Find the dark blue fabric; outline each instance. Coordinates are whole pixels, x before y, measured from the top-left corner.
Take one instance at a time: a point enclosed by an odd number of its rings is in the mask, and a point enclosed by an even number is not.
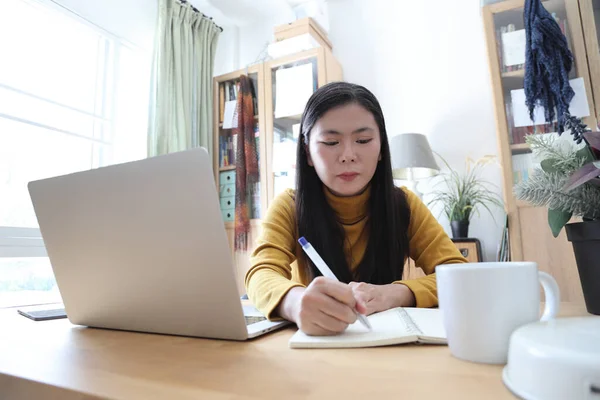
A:
[[[551,123],[556,116],[559,126],[559,135],[564,131],[570,102],[574,96],[574,92],[570,85],[568,76],[573,64],[573,56],[568,47],[567,40],[554,18],[542,5],[540,0],[526,0],[524,15],[524,20],[526,32],[526,67],[524,84],[526,103],[532,120],[535,106],[540,105],[544,107],[546,123]]]

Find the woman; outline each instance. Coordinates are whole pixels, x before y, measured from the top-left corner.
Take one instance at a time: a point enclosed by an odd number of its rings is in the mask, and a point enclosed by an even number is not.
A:
[[[376,97],[363,86],[342,82],[334,82],[321,87],[309,99],[302,117],[297,150],[297,191],[287,190],[274,199],[263,221],[263,230],[251,258],[251,265],[245,279],[248,296],[255,306],[270,319],[282,318],[295,322],[302,331],[311,335],[329,335],[341,332],[356,320],[355,310],[366,315],[395,307],[437,307],[435,267],[440,264],[466,262],[437,221],[418,197],[409,191],[395,187],[392,179],[391,159],[383,114]],[[297,239],[305,236],[341,282],[323,278],[308,257],[304,255]],[[409,255],[428,276],[417,279],[402,281],[404,261]]]

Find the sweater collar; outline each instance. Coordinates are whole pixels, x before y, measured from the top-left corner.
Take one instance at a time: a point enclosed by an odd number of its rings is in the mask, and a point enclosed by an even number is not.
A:
[[[370,185],[362,192],[353,196],[338,196],[333,193],[324,185],[324,191],[327,201],[336,213],[338,221],[343,224],[348,225],[354,224],[365,218],[367,215],[371,189]]]

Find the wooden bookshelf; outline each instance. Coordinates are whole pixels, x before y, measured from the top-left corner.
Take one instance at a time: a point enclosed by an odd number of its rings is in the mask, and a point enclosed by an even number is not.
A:
[[[498,154],[502,167],[503,187],[505,208],[509,221],[510,255],[512,261],[536,261],[540,270],[548,272],[556,278],[565,301],[581,302],[582,296],[578,274],[571,243],[567,241],[564,231],[558,238],[554,238],[548,225],[548,210],[544,207],[536,207],[526,202],[517,200],[514,194],[514,185],[521,169],[536,165],[529,145],[518,138],[511,144],[511,139],[521,135],[520,129],[530,129],[521,127],[515,128],[512,112],[511,90],[522,89],[526,68],[523,64],[510,66],[505,65],[502,37],[505,32],[524,30],[523,16],[525,0],[506,0],[482,7],[482,15],[485,32],[495,113]],[[586,93],[592,116],[583,120],[590,128],[597,125],[594,106],[594,96],[591,89],[589,60],[591,56],[600,60],[597,46],[586,52],[586,45],[589,41],[583,37],[582,19],[590,27],[594,21],[590,14],[593,9],[591,0],[550,0],[543,4],[554,16],[567,37],[574,57],[574,65],[569,78],[582,77],[586,85]]]
[[[266,169],[265,144],[264,77],[264,65],[258,64],[218,76],[213,77],[213,121],[213,168],[216,185],[220,189],[221,184],[220,179],[228,172],[236,170],[236,165],[221,165],[224,161],[220,146],[223,139],[227,139],[233,143],[233,129],[223,127],[224,104],[226,100],[236,100],[236,96],[224,95],[225,87],[238,83],[241,75],[247,75],[251,79],[253,89],[255,112],[254,120],[259,133],[257,145],[258,145],[260,178],[261,182],[266,181]],[[230,247],[238,290],[240,295],[245,294],[244,277],[249,265],[249,255],[252,249],[248,248],[248,252],[238,253],[234,252],[234,245],[235,225],[234,221],[226,220],[224,225]],[[260,219],[251,219],[249,238],[251,248],[260,234]],[[264,215],[267,200],[266,185],[261,184],[259,196],[260,200],[260,214]],[[228,157],[234,157],[226,162],[235,163],[235,148],[228,148]],[[234,212],[234,209],[228,209],[227,212]]]

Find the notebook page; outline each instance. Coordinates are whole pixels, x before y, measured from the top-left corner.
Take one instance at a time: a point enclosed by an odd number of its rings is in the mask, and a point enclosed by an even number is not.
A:
[[[428,337],[439,338],[446,338],[446,333],[443,324],[441,313],[439,309],[415,308],[404,308],[404,310],[420,331],[419,335]]]
[[[290,340],[290,344],[302,344],[302,347],[312,347],[311,344],[315,347],[324,347],[330,345],[336,347],[358,347],[372,345],[379,343],[402,342],[401,338],[412,338],[405,341],[416,341],[416,336],[418,333],[414,328],[410,321],[403,318],[402,309],[392,309],[369,316],[368,319],[372,327],[371,332],[358,321],[348,327],[346,331],[340,334],[333,336],[309,336],[298,330]]]

